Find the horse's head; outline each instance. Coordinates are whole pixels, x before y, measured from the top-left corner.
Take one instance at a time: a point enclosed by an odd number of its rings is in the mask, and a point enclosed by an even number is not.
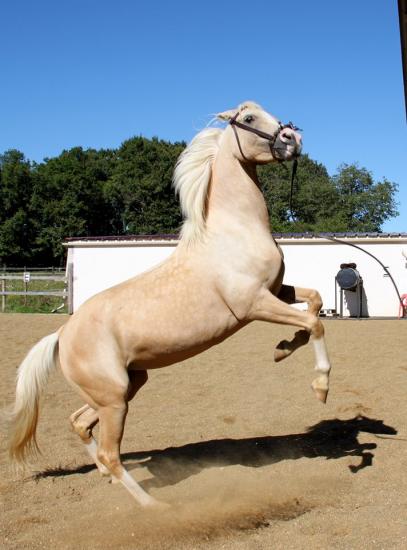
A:
[[[222,120],[230,122],[224,133],[224,139],[230,140],[230,146],[235,157],[242,161],[251,162],[261,164],[276,161],[292,160],[301,154],[302,140],[297,128],[292,123],[283,124],[277,119],[265,111],[258,104],[251,102],[245,102],[235,109],[220,113],[216,116]]]

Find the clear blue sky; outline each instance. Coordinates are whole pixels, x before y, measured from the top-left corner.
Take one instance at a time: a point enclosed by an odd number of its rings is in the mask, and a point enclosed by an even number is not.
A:
[[[371,171],[376,179],[386,178],[399,184],[400,216],[383,226],[385,231],[407,231],[407,131],[403,90],[397,0],[343,0],[339,2],[324,0],[207,0],[203,1],[73,0],[15,0],[1,3],[0,153],[12,147],[19,149],[31,160],[40,161],[76,145],[97,148],[118,147],[122,141],[134,135],[155,136],[170,140],[188,140],[205,125],[213,113],[230,108],[247,99],[255,100],[283,120],[292,120],[303,129],[304,149],[333,174],[341,163],[357,162]]]

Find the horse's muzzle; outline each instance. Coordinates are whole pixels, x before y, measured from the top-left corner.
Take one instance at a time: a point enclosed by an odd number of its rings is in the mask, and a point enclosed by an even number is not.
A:
[[[295,146],[296,148],[301,150],[302,146],[302,136],[296,131],[290,128],[283,128],[279,134],[278,137],[283,144]]]
[[[272,148],[273,154],[277,159],[282,160],[289,160],[296,157],[300,156],[302,149],[302,136],[294,129],[287,127],[281,129],[277,136],[275,140],[274,146]]]

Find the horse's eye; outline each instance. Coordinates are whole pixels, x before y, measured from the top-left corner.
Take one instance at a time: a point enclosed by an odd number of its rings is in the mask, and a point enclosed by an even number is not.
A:
[[[248,123],[249,125],[252,121],[253,123],[254,117],[252,115],[248,115],[244,118],[244,122]]]

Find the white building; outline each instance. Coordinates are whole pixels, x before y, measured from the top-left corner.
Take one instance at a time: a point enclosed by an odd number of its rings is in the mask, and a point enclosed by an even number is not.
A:
[[[391,279],[380,265],[370,256],[358,249],[341,243],[336,243],[321,237],[304,234],[274,235],[284,253],[286,272],[284,282],[291,285],[318,289],[322,296],[324,310],[342,310],[344,317],[359,316],[359,297],[361,297],[362,317],[397,317],[399,313],[399,301]],[[169,256],[177,245],[177,237],[172,235],[162,236],[136,236],[69,239],[65,243],[68,249],[68,264],[72,273],[72,306],[73,312],[87,299],[98,292],[145,271]],[[393,234],[350,234],[330,234],[349,244],[358,246],[377,257],[388,270],[401,294],[407,294],[407,233]],[[341,293],[335,278],[343,263],[355,263],[363,281],[357,292],[346,290]]]

